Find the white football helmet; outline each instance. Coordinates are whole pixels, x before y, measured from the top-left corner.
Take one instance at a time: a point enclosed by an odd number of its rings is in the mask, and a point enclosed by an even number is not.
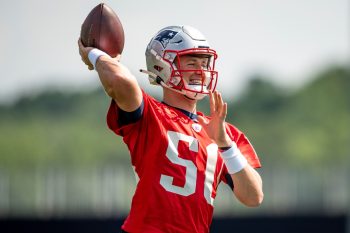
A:
[[[214,91],[217,83],[218,72],[215,69],[215,60],[218,58],[215,50],[211,49],[205,37],[195,28],[188,26],[169,26],[159,31],[151,40],[147,47],[145,54],[146,55],[147,71],[141,70],[149,75],[149,80],[151,84],[160,85],[180,93],[192,99],[201,99],[211,91]],[[208,58],[208,63],[206,67],[202,67],[198,69],[194,69],[190,70],[179,67],[181,56],[188,55],[198,57],[204,57]],[[183,78],[185,72],[194,72],[201,77],[199,81],[198,78],[195,82],[187,81]]]

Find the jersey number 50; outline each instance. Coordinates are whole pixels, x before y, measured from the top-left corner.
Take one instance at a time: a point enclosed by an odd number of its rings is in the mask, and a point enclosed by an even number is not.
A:
[[[161,176],[160,183],[167,191],[175,193],[184,196],[188,196],[194,193],[196,189],[197,177],[197,168],[194,163],[190,160],[184,159],[179,157],[178,148],[177,150],[179,141],[186,141],[189,145],[189,149],[194,152],[198,152],[198,141],[196,138],[180,133],[172,131],[168,131],[168,142],[169,142],[166,154],[167,157],[172,163],[186,167],[185,185],[182,187],[173,185],[173,178],[174,177],[162,174]],[[207,158],[205,174],[204,195],[209,205],[213,205],[213,199],[211,195],[213,187],[214,175],[215,170],[217,161],[217,151],[218,149],[216,144],[211,144],[206,147],[207,154]]]

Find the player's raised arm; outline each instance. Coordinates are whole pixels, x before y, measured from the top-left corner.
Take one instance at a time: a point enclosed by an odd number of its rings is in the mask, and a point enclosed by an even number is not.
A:
[[[91,70],[95,68],[99,75],[100,80],[105,90],[110,97],[114,99],[119,107],[125,111],[130,112],[135,110],[141,105],[142,101],[142,93],[140,88],[135,77],[131,73],[128,68],[119,62],[120,56],[113,58],[104,53],[99,53],[102,51],[95,50],[91,47],[84,47],[80,40],[78,42],[79,48],[79,52],[83,61],[88,67]]]
[[[135,78],[124,65],[119,62],[124,46],[124,30],[121,21],[115,12],[108,6],[104,3],[101,3],[92,9],[84,21],[81,28],[79,43],[79,52],[83,61],[88,67],[90,70],[95,69],[98,73],[102,84],[108,95],[114,99],[119,107],[126,112],[130,112],[135,110],[142,104],[142,93]]]

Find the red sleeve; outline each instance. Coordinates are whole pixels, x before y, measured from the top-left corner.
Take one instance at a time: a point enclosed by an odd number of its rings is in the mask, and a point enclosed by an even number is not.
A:
[[[150,148],[155,148],[157,141],[153,137],[159,136],[159,129],[158,124],[159,124],[156,113],[154,111],[154,107],[156,100],[143,91],[143,104],[144,102],[143,112],[141,118],[136,122],[125,125],[120,125],[118,122],[119,113],[117,104],[112,99],[107,115],[107,124],[109,128],[116,134],[122,137],[123,141],[127,146],[130,153],[132,165],[135,166],[136,172],[140,172],[143,166],[143,160],[147,154],[146,150]]]
[[[249,164],[254,168],[260,168],[261,164],[259,159],[252,145],[246,136],[238,129],[234,126],[230,124],[227,123],[226,129],[228,134],[233,141],[237,144],[237,146],[241,152],[246,158],[247,159]]]
[[[249,164],[254,168],[260,168],[261,164],[259,159],[252,145],[246,136],[238,129],[234,126],[230,124],[226,123],[226,128],[227,132],[230,137],[237,145],[241,152],[246,158],[247,159]],[[228,184],[233,190],[233,184],[232,179],[227,170],[226,166],[224,164],[223,170],[221,175],[221,179],[224,183]]]
[[[120,136],[124,136],[129,134],[132,130],[136,130],[133,128],[137,127],[138,123],[138,122],[133,123],[125,125],[119,125],[118,121],[119,115],[118,107],[115,101],[112,98],[110,106],[107,113],[107,124],[109,128],[110,129],[116,134]],[[148,97],[148,95],[142,91],[143,95],[143,104],[145,105],[147,101],[145,101]],[[145,113],[141,114],[144,115],[144,114]]]
[[[118,107],[115,101],[112,99],[107,115],[107,124],[110,130],[112,130],[116,134],[122,137],[125,144],[127,145],[131,155],[133,154],[134,150],[138,150],[137,149],[136,145],[144,140],[140,138],[144,135],[139,134],[141,128],[143,128],[146,121],[148,120],[143,119],[147,116],[149,109],[149,96],[143,91],[143,97],[144,107],[142,115],[140,119],[136,122],[125,125],[119,125],[118,120],[119,114]],[[133,164],[137,163],[137,159],[132,156],[132,162]]]

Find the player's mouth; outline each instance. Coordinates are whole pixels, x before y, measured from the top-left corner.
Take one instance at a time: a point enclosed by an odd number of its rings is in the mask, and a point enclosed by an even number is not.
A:
[[[200,79],[192,79],[189,81],[189,85],[202,85],[202,80]]]

